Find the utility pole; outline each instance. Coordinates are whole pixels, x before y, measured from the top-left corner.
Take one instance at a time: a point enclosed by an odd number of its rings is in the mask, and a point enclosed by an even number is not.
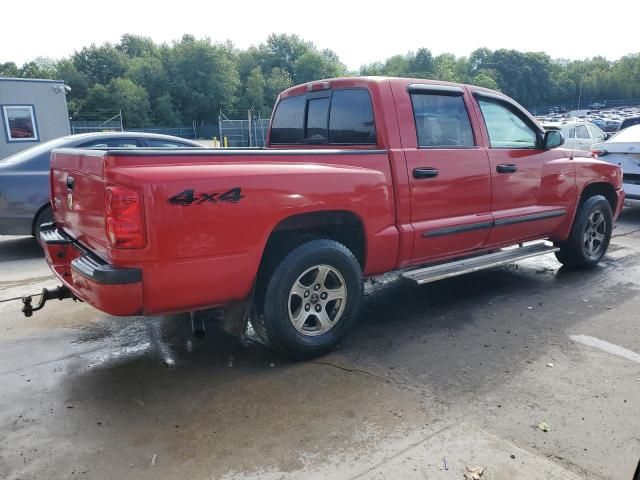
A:
[[[253,136],[252,121],[252,109],[248,109],[248,137],[249,145],[247,146],[252,147],[253,145],[253,140],[254,134]]]
[[[579,90],[578,102],[577,109],[579,110],[580,108],[581,98],[583,83],[583,79],[581,78]]]

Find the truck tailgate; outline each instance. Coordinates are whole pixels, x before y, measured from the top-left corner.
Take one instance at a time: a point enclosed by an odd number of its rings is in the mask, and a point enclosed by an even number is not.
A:
[[[53,152],[51,164],[51,196],[54,213],[54,218],[59,227],[93,252],[102,257],[107,259],[107,239],[105,227],[105,206],[104,194],[105,190],[104,163],[106,152],[90,150],[76,150],[71,151],[59,150]]]

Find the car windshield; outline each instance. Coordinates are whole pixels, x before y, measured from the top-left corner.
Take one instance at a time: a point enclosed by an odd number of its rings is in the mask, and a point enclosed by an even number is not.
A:
[[[632,142],[640,142],[640,125],[635,125],[622,130],[608,140],[609,143]]]
[[[0,160],[0,164],[15,164],[34,157],[51,150],[64,144],[69,141],[69,137],[60,137],[21,151],[13,155]]]

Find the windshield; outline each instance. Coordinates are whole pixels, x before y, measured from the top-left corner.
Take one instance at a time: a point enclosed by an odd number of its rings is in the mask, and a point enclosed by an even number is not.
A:
[[[27,160],[49,151],[57,147],[61,146],[69,141],[69,137],[59,137],[61,138],[54,139],[24,150],[13,155],[0,160],[0,163],[5,164],[14,164],[22,161]]]
[[[609,143],[632,142],[636,142],[640,143],[640,125],[635,125],[622,130],[608,140]]]

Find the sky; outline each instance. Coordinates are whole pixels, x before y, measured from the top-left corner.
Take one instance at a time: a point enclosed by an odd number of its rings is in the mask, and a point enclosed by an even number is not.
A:
[[[356,70],[362,65],[426,46],[435,55],[446,52],[465,57],[479,47],[516,49],[523,51],[544,51],[553,58],[580,59],[601,55],[613,61],[627,54],[640,52],[640,34],[625,18],[638,18],[640,2],[624,0],[613,2],[585,0],[575,1],[538,2],[483,0],[421,1],[277,0],[260,1],[218,0],[203,1],[187,0],[164,1],[124,0],[31,0],[27,2],[3,0],[0,6],[0,62],[13,61],[20,65],[39,56],[62,58],[92,43],[117,42],[123,33],[148,36],[157,42],[172,42],[187,33],[221,42],[229,40],[242,49],[263,42],[270,33],[294,33],[318,46],[334,50],[349,69]]]

